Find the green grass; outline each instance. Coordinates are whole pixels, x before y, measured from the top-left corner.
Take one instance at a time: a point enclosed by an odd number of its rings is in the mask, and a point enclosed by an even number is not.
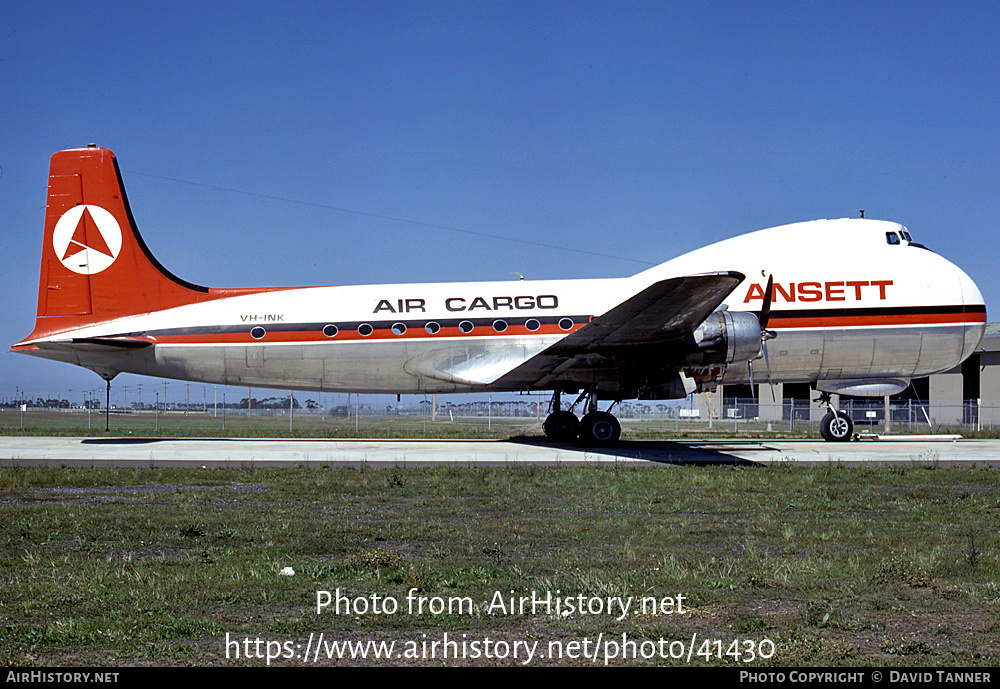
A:
[[[518,467],[180,469],[0,468],[0,662],[6,665],[265,664],[263,659],[226,658],[225,637],[305,642],[311,633],[352,640],[434,640],[444,632],[480,639],[563,641],[628,636],[640,640],[719,639],[725,651],[734,639],[773,640],[776,654],[758,665],[996,665],[1000,659],[1000,538],[999,472],[986,468],[941,468],[926,464],[902,468],[818,468]],[[686,615],[590,615],[485,615],[490,600],[534,591],[570,596],[686,597]],[[392,598],[404,603],[410,590],[423,597],[475,601],[475,610],[431,615],[316,613],[316,591],[339,589],[355,601]],[[627,664],[686,664],[669,658],[629,660]],[[692,664],[739,664],[733,660],[694,657]]]

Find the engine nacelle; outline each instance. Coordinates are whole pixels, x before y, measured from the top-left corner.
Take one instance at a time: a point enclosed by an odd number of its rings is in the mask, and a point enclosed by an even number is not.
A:
[[[725,310],[712,313],[693,333],[698,349],[704,353],[703,363],[726,363],[743,362],[753,360],[761,353],[762,343],[762,332],[757,315],[750,312],[735,312]]]

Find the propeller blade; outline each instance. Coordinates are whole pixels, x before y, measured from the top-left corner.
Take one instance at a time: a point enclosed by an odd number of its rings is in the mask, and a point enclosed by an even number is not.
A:
[[[758,318],[761,331],[761,345],[767,371],[767,379],[772,395],[772,401],[776,402],[766,345],[767,340],[776,336],[775,332],[766,330],[770,318],[773,295],[773,274],[770,274],[767,281],[763,305]]]
[[[767,351],[766,339],[762,339],[762,343],[763,355],[767,371],[767,378],[772,397],[772,402],[776,403],[776,399],[775,395],[773,382],[772,382],[768,356]]]
[[[771,306],[773,295],[773,274],[769,275],[765,291],[764,301],[761,312],[759,316],[760,327],[762,331],[765,330],[770,317]]]

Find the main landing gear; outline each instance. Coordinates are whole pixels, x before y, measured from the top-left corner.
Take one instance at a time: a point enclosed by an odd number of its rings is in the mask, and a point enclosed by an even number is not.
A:
[[[828,411],[821,421],[820,429],[821,435],[826,441],[839,442],[849,441],[853,436],[853,421],[845,412],[837,410],[832,406],[830,393],[821,393],[818,401],[822,404],[826,404]]]
[[[551,440],[565,442],[577,438],[582,445],[606,446],[615,444],[620,439],[621,429],[619,421],[609,412],[614,403],[605,412],[597,409],[596,390],[582,393],[568,410],[561,410],[560,391],[556,389],[552,399],[550,412],[543,425],[545,436]],[[587,402],[587,412],[580,421],[572,410],[585,396],[589,398]]]

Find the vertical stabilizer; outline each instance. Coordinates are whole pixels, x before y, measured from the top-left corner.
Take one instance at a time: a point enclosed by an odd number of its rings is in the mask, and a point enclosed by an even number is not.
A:
[[[109,149],[91,147],[57,152],[51,159],[40,276],[36,325],[30,340],[89,324],[162,309],[211,298],[209,289],[188,283],[172,275],[152,256],[137,230],[125,193],[115,156]]]

